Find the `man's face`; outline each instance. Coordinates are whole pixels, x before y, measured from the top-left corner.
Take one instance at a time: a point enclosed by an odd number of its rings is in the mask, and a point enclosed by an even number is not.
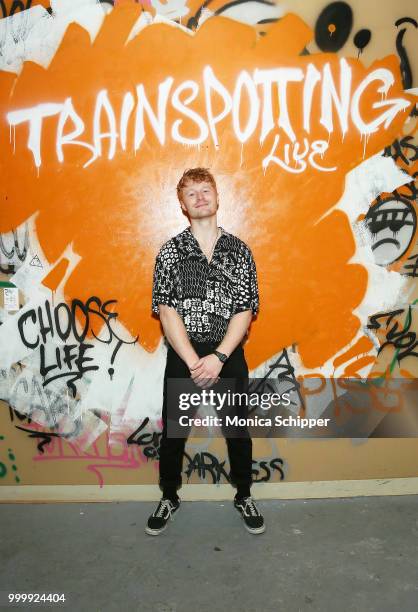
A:
[[[186,212],[191,219],[196,219],[208,217],[215,215],[218,207],[217,198],[217,192],[212,183],[205,181],[199,182],[189,181],[181,191],[181,206],[184,212]]]

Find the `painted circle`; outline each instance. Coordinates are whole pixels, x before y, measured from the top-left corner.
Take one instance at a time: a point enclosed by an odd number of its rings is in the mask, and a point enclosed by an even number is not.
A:
[[[320,49],[325,52],[336,52],[342,48],[346,42],[352,29],[353,21],[353,13],[351,7],[345,2],[332,2],[325,7],[320,14],[316,22],[315,29],[315,42]]]
[[[365,221],[367,227],[371,234],[372,238],[371,246],[375,261],[379,265],[383,266],[388,265],[400,259],[408,249],[415,235],[417,222],[416,213],[414,208],[409,201],[404,198],[399,198],[389,197],[370,208],[366,216]]]
[[[353,41],[355,46],[360,50],[364,49],[370,41],[371,37],[371,31],[367,29],[362,29],[357,32],[354,37]]]

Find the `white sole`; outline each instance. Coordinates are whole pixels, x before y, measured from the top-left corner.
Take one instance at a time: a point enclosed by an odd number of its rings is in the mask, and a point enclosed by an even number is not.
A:
[[[244,520],[244,526],[249,533],[254,534],[259,534],[264,533],[266,528],[264,524],[261,528],[256,528],[252,529],[247,526]]]
[[[161,534],[166,528],[167,530],[167,523],[164,527],[159,530],[154,530],[148,527],[149,526],[145,527],[145,531],[148,535],[157,536]]]

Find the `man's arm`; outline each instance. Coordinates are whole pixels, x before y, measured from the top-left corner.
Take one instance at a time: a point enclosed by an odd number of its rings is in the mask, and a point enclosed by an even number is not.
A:
[[[225,354],[229,357],[233,351],[243,339],[247,332],[253,316],[251,310],[247,310],[236,314],[232,317],[228,325],[227,331],[222,341],[217,348],[218,351]]]
[[[246,310],[234,315],[229,322],[225,336],[217,348],[218,351],[224,353],[229,357],[233,351],[243,339],[246,334],[253,315],[251,310]],[[191,375],[194,382],[200,386],[206,387],[211,386],[218,376],[222,368],[223,364],[217,356],[213,354],[200,358],[191,370]]]
[[[199,360],[199,357],[190,342],[184,323],[182,319],[174,308],[163,304],[159,304],[160,320],[166,337],[169,343],[180,357],[187,365],[189,370],[196,365]]]
[[[189,340],[185,326],[182,319],[176,311],[176,307],[178,303],[178,298],[175,291],[175,285],[173,271],[173,267],[177,261],[178,254],[172,239],[161,248],[156,258],[154,270],[152,297],[152,312],[159,316],[166,338],[170,344],[183,361],[187,364],[189,368],[197,362],[199,358]]]

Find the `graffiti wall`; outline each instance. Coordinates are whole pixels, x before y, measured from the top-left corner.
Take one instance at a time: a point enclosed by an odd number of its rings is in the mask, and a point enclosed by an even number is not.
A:
[[[307,413],[328,397],[322,387],[313,393],[305,382],[314,377],[336,382],[342,377],[417,378],[418,295],[417,182],[418,15],[415,0],[388,0],[382,12],[378,2],[265,1],[233,2],[182,0],[102,1],[94,0],[0,1],[0,204],[0,485],[67,484],[151,484],[157,481],[165,350],[159,320],[151,315],[152,271],[160,245],[186,226],[174,189],[185,167],[208,166],[216,177],[220,199],[220,225],[249,243],[257,263],[261,310],[253,323],[245,349],[253,375],[294,381]],[[266,482],[415,476],[418,465],[415,440],[289,440],[272,438],[254,442],[254,481]],[[224,441],[192,438],[185,448],[184,481],[213,484],[230,480]],[[339,398],[338,383],[330,391]]]

